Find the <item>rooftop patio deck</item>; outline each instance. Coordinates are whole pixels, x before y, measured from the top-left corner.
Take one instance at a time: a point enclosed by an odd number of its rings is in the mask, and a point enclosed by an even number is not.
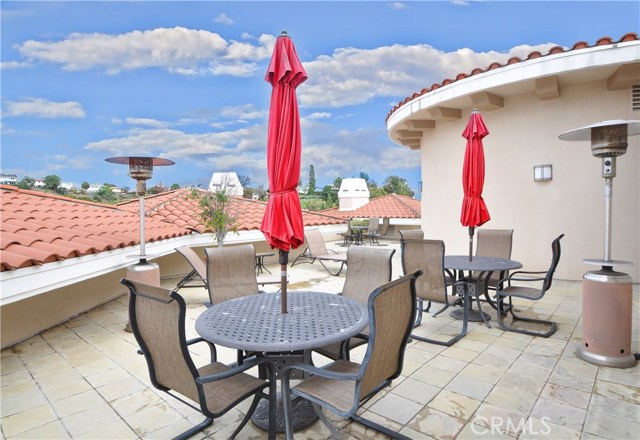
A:
[[[532,306],[532,312],[549,317],[559,323],[559,331],[548,339],[503,332],[494,326],[490,329],[480,323],[470,323],[470,333],[450,348],[414,341],[408,344],[402,376],[366,405],[366,415],[415,439],[533,439],[637,439],[640,431],[640,365],[625,370],[601,367],[578,360],[574,352],[581,342],[581,283],[557,280],[544,299]],[[2,439],[70,439],[157,439],[170,438],[203,419],[200,414],[151,387],[144,358],[136,353],[137,347],[133,335],[124,331],[127,315],[127,296],[123,296],[3,351],[1,362],[1,415]],[[331,277],[319,264],[299,264],[289,269],[290,289],[340,292],[345,276]],[[223,439],[232,432],[249,402],[221,418],[194,439]],[[188,303],[187,337],[195,336],[194,321],[203,310],[207,292],[199,287],[179,291]],[[462,324],[450,318],[447,311],[436,318],[426,315],[416,333],[427,335],[439,332],[454,334]],[[385,438],[379,434],[329,415],[341,428],[345,438]],[[639,286],[634,284],[634,303],[633,352],[640,351],[638,324],[640,299]],[[295,437],[311,439],[328,439],[331,433],[319,422]],[[249,423],[237,438],[267,438],[266,434]],[[219,347],[219,358],[226,362],[235,361],[235,351]],[[394,276],[401,274],[399,248],[394,257]],[[197,363],[206,363],[204,347],[193,353]],[[362,357],[365,347],[359,347],[352,356],[358,360]],[[178,279],[163,280],[164,287],[174,287]],[[325,363],[324,357],[314,355],[315,364]],[[346,250],[331,243],[338,251]],[[274,274],[280,269],[269,267]]]

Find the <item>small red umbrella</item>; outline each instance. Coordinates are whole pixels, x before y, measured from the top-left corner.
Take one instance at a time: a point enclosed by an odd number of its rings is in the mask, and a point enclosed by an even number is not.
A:
[[[462,176],[464,195],[460,221],[463,226],[468,226],[469,230],[469,261],[472,261],[474,229],[490,220],[490,216],[488,210],[482,197],[485,173],[485,162],[483,144],[482,140],[489,132],[485,125],[482,117],[478,111],[474,109],[471,114],[467,125],[461,136],[467,139]]]
[[[265,80],[272,85],[268,130],[267,149],[267,161],[270,196],[260,228],[270,246],[279,249],[279,261],[281,265],[281,313],[287,313],[287,267],[289,250],[299,247],[304,241],[304,228],[300,203],[297,191],[300,174],[301,150],[301,133],[296,88],[307,79],[307,75],[298,57],[293,42],[284,30],[277,39]]]

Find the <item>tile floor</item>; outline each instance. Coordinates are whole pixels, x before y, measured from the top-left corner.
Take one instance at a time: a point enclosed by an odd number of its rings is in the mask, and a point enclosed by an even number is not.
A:
[[[581,283],[557,280],[545,298],[531,307],[530,313],[548,316],[559,323],[559,331],[549,339],[531,337],[471,323],[469,335],[449,348],[417,341],[410,342],[406,353],[403,373],[391,387],[366,404],[364,415],[416,439],[640,439],[640,365],[625,370],[601,367],[576,359],[575,351],[581,342]],[[1,439],[169,439],[202,419],[195,411],[150,387],[145,361],[137,352],[133,335],[124,331],[127,315],[126,295],[3,351],[1,355]],[[345,276],[331,277],[317,264],[300,264],[289,269],[290,288],[339,292]],[[247,405],[243,404],[220,419],[194,439],[224,439],[233,431]],[[426,315],[417,333],[445,338],[459,328],[460,323],[444,313],[436,318]],[[188,303],[188,336],[195,336],[194,321],[202,310],[206,292],[201,289],[181,289]],[[342,429],[343,438],[372,439],[386,437],[330,415],[331,420]],[[309,439],[330,439],[330,432],[319,422],[295,437]],[[639,285],[634,284],[634,306],[633,351],[640,351],[638,324]],[[237,437],[243,439],[264,439],[267,435],[249,423]],[[233,362],[235,355],[232,350],[219,349],[222,361]],[[204,352],[193,351],[197,364],[205,363]],[[394,274],[400,274],[399,251],[394,258]],[[178,280],[162,280],[165,287],[173,287]],[[361,346],[353,357],[360,359],[365,349]],[[322,357],[313,355],[317,365],[326,362]]]

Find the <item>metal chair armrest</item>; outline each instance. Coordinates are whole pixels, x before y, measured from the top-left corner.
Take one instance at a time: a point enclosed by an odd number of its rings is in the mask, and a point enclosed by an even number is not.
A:
[[[209,346],[211,354],[210,356],[211,362],[216,362],[217,360],[217,349],[215,345],[216,344],[210,343],[212,342],[207,341],[200,337],[195,337],[197,338],[190,339],[186,341],[186,345],[189,346],[195,344],[195,343],[204,342]]]
[[[229,365],[230,369],[224,372],[200,377],[196,378],[196,382],[199,384],[202,384],[216,381],[228,378],[238,374],[256,366],[260,364],[267,364],[272,368],[271,362],[266,359],[256,358],[255,357],[243,361],[242,365],[237,365],[237,363],[231,364]]]
[[[324,368],[320,368],[312,365],[302,364],[295,364],[286,368],[283,372],[283,380],[288,381],[290,380],[290,376],[294,370],[298,370],[305,371],[318,376],[334,379],[343,380],[351,380],[356,381],[361,377],[357,374],[349,373],[342,373],[338,372],[330,371]]]

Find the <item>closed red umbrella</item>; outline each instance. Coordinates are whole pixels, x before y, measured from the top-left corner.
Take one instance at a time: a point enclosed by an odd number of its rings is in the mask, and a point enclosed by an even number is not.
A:
[[[472,261],[473,247],[473,241],[474,229],[490,220],[490,216],[487,208],[482,196],[485,174],[485,162],[483,144],[482,140],[489,132],[485,125],[482,117],[478,111],[474,109],[470,116],[468,123],[462,134],[463,137],[467,139],[462,176],[464,195],[460,221],[463,226],[468,226],[469,230],[469,261]]]
[[[308,78],[298,57],[293,42],[284,30],[276,42],[265,80],[272,85],[268,130],[267,149],[267,161],[270,195],[261,226],[261,230],[271,247],[279,249],[279,261],[281,265],[281,284],[282,312],[286,314],[288,251],[300,246],[304,241],[304,234],[301,208],[297,190],[300,174],[301,150],[301,136],[299,114],[296,93],[296,88]]]

